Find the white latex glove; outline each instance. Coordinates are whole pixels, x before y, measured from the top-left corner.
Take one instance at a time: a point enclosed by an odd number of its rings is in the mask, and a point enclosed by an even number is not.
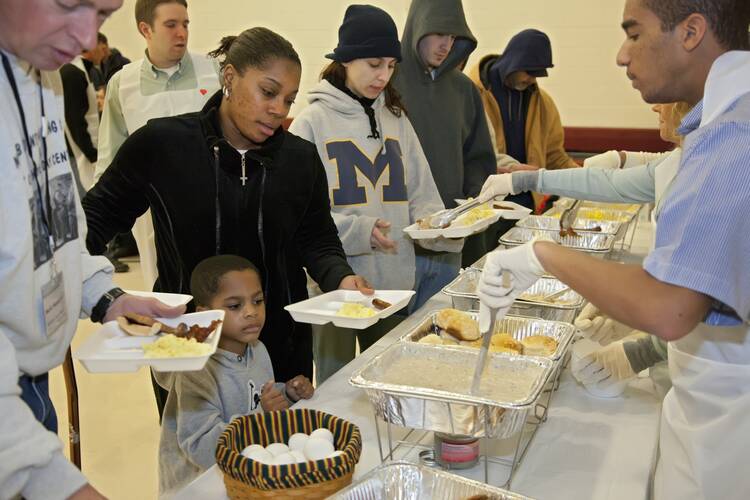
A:
[[[512,179],[512,174],[508,173],[503,174],[489,176],[485,182],[478,197],[481,203],[485,203],[494,198],[504,199],[509,194],[513,194]]]
[[[600,384],[608,380],[612,382],[618,382],[630,379],[637,375],[632,368],[629,360],[625,352],[622,340],[614,343],[590,353],[578,362],[572,372],[575,378],[584,384]]]
[[[597,307],[589,302],[575,320],[574,324],[581,332],[582,336],[598,343],[604,346],[628,336],[631,332],[632,328],[610,318],[606,315],[601,313]]]
[[[620,169],[623,163],[622,158],[619,152],[614,150],[611,150],[604,153],[587,158],[584,160],[583,165],[586,168],[590,167],[606,169]]]
[[[477,289],[477,293],[480,300],[480,331],[486,331],[489,317],[486,313],[485,323],[482,323],[482,306],[503,310],[507,310],[517,298],[539,279],[545,272],[534,251],[534,245],[537,238],[520,246],[505,250],[498,250],[488,253]],[[503,271],[507,271],[511,275],[507,286],[503,286]]]

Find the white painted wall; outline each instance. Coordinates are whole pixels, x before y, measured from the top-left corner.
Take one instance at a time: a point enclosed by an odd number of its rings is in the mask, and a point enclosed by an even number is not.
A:
[[[616,66],[615,57],[624,36],[620,28],[623,0],[464,0],[464,7],[470,27],[480,44],[468,63],[474,65],[483,54],[501,52],[512,35],[523,29],[533,27],[546,32],[552,40],[554,69],[540,84],[555,98],[565,126],[656,128],[656,118],[627,80],[624,70]],[[364,0],[188,0],[191,25],[189,45],[192,51],[206,52],[216,47],[222,36],[234,34],[252,26],[265,26],[281,34],[292,42],[302,59],[303,69],[300,97],[291,112],[292,117],[306,104],[305,93],[318,79],[318,74],[327,61],[323,56],[336,46],[338,28],[347,5]],[[102,28],[112,44],[133,60],[141,56],[145,45],[135,26],[134,9],[135,0],[125,0],[124,5]],[[392,14],[401,34],[408,10],[409,0],[370,0]]]

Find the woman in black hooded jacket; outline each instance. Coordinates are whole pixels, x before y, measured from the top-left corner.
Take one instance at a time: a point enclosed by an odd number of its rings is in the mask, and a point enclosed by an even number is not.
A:
[[[307,298],[305,268],[324,291],[342,288],[367,290],[366,281],[355,275],[346,260],[330,211],[326,175],[314,145],[283,130],[281,126],[297,93],[301,71],[300,60],[289,42],[265,28],[252,28],[235,37],[226,37],[212,56],[226,56],[222,62],[223,86],[200,112],[153,120],[127,138],[107,171],[82,201],[88,222],[87,247],[92,254],[103,254],[107,242],[117,233],[128,231],[138,217],[150,208],[155,230],[158,277],[154,290],[189,294],[190,273],[201,260],[212,255],[235,254],[248,258],[262,270],[268,319],[260,337],[270,352],[277,380],[285,381],[300,373],[312,378],[312,350],[310,326],[294,323],[283,306]]]

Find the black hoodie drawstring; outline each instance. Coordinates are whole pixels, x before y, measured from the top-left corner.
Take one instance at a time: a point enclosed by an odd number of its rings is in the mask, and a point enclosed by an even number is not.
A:
[[[374,109],[369,105],[362,104],[365,112],[369,120],[371,131],[371,135],[367,136],[367,138],[380,139],[380,134],[377,128],[377,124]]]
[[[339,85],[330,79],[325,79],[332,85],[346,94],[353,99],[361,104],[368,118],[372,135],[367,136],[367,138],[379,139],[381,136],[377,128],[377,123],[375,115],[375,111],[372,106],[376,99],[371,99],[364,97],[360,97],[355,94],[344,84]]]

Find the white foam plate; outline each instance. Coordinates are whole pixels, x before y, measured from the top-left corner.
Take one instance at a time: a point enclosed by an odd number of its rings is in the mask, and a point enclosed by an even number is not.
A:
[[[221,333],[223,323],[204,341],[211,346],[211,352],[202,356],[166,358],[146,358],[141,346],[156,341],[159,336],[149,336],[141,337],[131,336],[122,331],[114,320],[106,323],[89,337],[73,355],[90,373],[108,373],[135,372],[143,366],[153,367],[156,371],[193,371],[202,369],[208,359],[216,350]],[[176,326],[182,322],[191,325],[209,326],[212,320],[223,320],[225,312],[221,310],[211,310],[187,314],[174,318],[160,318],[159,321],[168,326]]]
[[[493,210],[493,216],[481,219],[470,225],[458,225],[452,224],[446,228],[442,229],[420,229],[418,223],[413,224],[402,229],[412,240],[427,239],[434,239],[439,237],[450,238],[463,238],[486,230],[489,226],[500,218],[502,210]]]
[[[173,307],[187,304],[193,299],[193,295],[170,293],[141,291],[135,290],[125,290],[126,293],[136,296],[151,298],[155,298],[167,305]]]
[[[296,322],[322,325],[331,322],[336,326],[345,328],[364,329],[389,316],[406,306],[411,298],[416,292],[412,290],[376,290],[372,297],[355,290],[336,290],[300,302],[285,306],[285,308]],[[354,318],[338,316],[337,312],[345,302],[360,303],[371,308],[372,298],[376,298],[389,302],[391,306],[382,310],[376,310],[376,315],[366,318]]]
[[[500,218],[511,220],[519,220],[529,215],[533,210],[517,203],[504,200],[493,200],[492,205],[494,210],[500,212]],[[466,202],[468,200],[460,199],[455,199],[454,201],[459,204]],[[509,207],[507,208],[500,208],[498,207]]]

